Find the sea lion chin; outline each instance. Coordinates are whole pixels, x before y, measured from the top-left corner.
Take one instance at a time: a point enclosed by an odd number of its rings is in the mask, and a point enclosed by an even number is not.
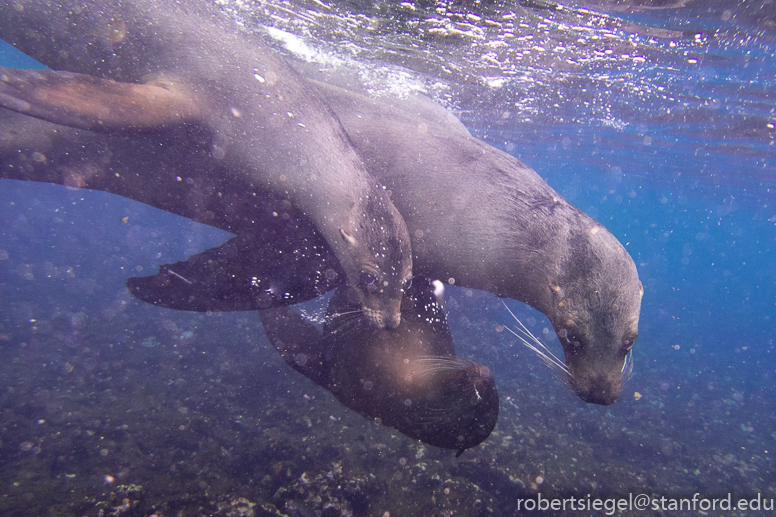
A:
[[[491,372],[480,364],[456,357],[440,295],[427,279],[415,278],[402,299],[402,324],[392,331],[377,329],[364,321],[365,317],[351,301],[346,289],[339,288],[330,301],[323,333],[287,307],[259,311],[264,329],[275,348],[289,365],[331,392],[341,403],[363,415],[429,445],[456,450],[458,455],[484,441],[492,431],[498,418],[498,394]]]

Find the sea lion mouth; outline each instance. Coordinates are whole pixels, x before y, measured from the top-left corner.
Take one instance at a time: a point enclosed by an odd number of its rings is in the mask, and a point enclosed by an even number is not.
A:
[[[588,403],[608,406],[617,401],[624,385],[631,378],[633,366],[632,351],[628,351],[624,358],[621,367],[614,366],[610,371],[594,372],[582,365],[576,366],[572,365],[570,370],[574,375],[569,377],[569,386],[582,400]]]
[[[401,322],[401,314],[400,310],[386,309],[375,309],[362,305],[361,309],[364,316],[373,326],[379,329],[393,330],[398,327]]]
[[[362,300],[360,304],[361,311],[368,322],[378,329],[394,330],[401,324],[401,299],[381,298],[372,296]]]
[[[619,397],[621,390],[621,383],[613,384],[607,380],[603,380],[596,378],[591,381],[586,383],[588,385],[583,389],[573,388],[577,396],[587,403],[607,406],[615,403]]]

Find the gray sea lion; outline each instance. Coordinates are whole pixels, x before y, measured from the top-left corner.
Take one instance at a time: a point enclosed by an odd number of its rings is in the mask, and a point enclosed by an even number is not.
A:
[[[319,85],[371,170],[392,192],[392,198],[413,232],[414,270],[468,287],[480,289],[525,302],[548,316],[563,346],[570,387],[586,402],[612,404],[620,393],[626,359],[636,339],[642,289],[633,261],[617,240],[604,227],[565,201],[528,167],[507,154],[474,139],[450,113],[423,100],[398,109],[335,88]],[[165,270],[158,276],[130,280],[131,291],[141,299],[171,308],[206,310],[247,310],[285,303],[265,286],[301,274],[315,276],[318,290],[284,290],[289,304],[339,284],[331,251],[320,246],[324,241],[302,224],[291,240],[314,250],[316,256],[288,259],[289,255],[256,256],[249,243],[232,248],[217,264],[200,270],[213,257],[206,254],[175,266],[187,268],[185,281]],[[120,152],[129,142],[52,125],[29,118],[9,120],[7,114],[0,135],[6,135],[1,176],[64,183],[74,169],[99,170],[105,176],[133,165],[104,159],[113,148]],[[213,196],[203,196],[213,214],[233,214],[243,188],[232,182],[235,202],[225,203]],[[170,165],[192,145],[184,141],[170,141],[168,148],[156,152],[170,157],[158,160]],[[164,208],[154,200],[141,199],[130,191],[125,196]],[[139,178],[159,171],[145,163]],[[38,149],[48,157],[44,163],[31,158]],[[256,284],[267,293],[256,297]],[[278,212],[295,221],[293,212]],[[133,145],[144,145],[136,137],[131,139]],[[277,279],[270,271],[284,271]],[[414,173],[404,173],[410,165]],[[86,152],[78,152],[87,143]]]
[[[73,1],[20,0],[0,2],[0,37],[47,66],[70,73],[0,71],[0,106],[60,124],[114,134],[156,133],[157,145],[164,145],[159,133],[185,133],[208,166],[220,160],[225,177],[213,180],[201,166],[177,175],[143,176],[143,181],[126,187],[122,176],[79,178],[83,186],[119,193],[131,190],[134,198],[151,198],[176,212],[194,213],[196,219],[236,233],[251,232],[254,222],[249,213],[229,221],[193,206],[180,207],[198,197],[224,195],[196,184],[200,181],[241,184],[243,195],[284,199],[307,216],[337,257],[368,319],[378,327],[394,327],[399,324],[402,287],[412,276],[411,244],[403,218],[354,152],[343,129],[316,89],[293,70],[206,2],[142,0],[85,2]],[[174,190],[180,197],[164,194]]]
[[[642,287],[633,261],[618,240],[601,225],[566,201],[529,168],[513,157],[471,137],[463,125],[444,109],[419,99],[398,109],[330,86],[317,85],[342,122],[352,143],[363,157],[371,173],[389,189],[413,236],[414,271],[524,302],[547,314],[563,346],[570,385],[585,402],[612,404],[620,393],[626,359],[637,337]],[[316,248],[319,256],[283,262],[288,256],[255,257],[248,244],[230,250],[229,259],[197,273],[205,262],[189,263],[185,281],[165,271],[159,276],[130,281],[133,293],[139,298],[172,308],[194,309],[187,300],[196,299],[196,310],[207,310],[210,296],[217,310],[249,310],[284,303],[274,293],[256,297],[255,290],[294,275],[293,268],[322,280],[315,284],[322,290],[337,285],[334,268],[317,268],[316,259],[332,265],[331,250]],[[99,175],[110,177],[114,170],[133,166],[105,159],[108,153],[94,151],[101,148],[122,150],[124,145],[146,145],[135,136],[130,143],[30,120],[12,123],[3,132],[8,134],[1,177],[65,183],[73,169],[97,170]],[[203,192],[200,200],[217,219],[241,212],[233,207],[254,204],[256,199],[242,194],[247,188],[232,177],[229,184],[230,203]],[[168,138],[166,148],[153,151],[175,171],[176,157],[197,149],[189,140]],[[111,191],[190,217],[190,203],[176,203],[171,206],[128,189],[123,192]],[[305,244],[326,242],[302,224],[290,242]],[[146,175],[169,173],[144,162],[133,174],[142,182]],[[193,168],[197,181],[205,181],[207,167],[224,165],[204,160]],[[287,304],[312,294],[309,287],[288,290]],[[21,124],[38,138],[30,143],[11,126]],[[32,158],[37,149],[51,149],[43,163]],[[277,212],[296,221],[292,208]],[[79,141],[90,143],[89,152],[80,152]],[[275,279],[265,265],[284,274]],[[213,271],[220,278],[232,281],[212,281]]]
[[[402,324],[392,332],[368,326],[345,291],[338,289],[330,301],[323,332],[287,307],[259,311],[261,321],[271,342],[289,365],[329,391],[344,405],[369,418],[376,419],[408,436],[434,446],[457,450],[457,456],[482,442],[491,434],[498,417],[498,393],[492,376],[487,368],[474,362],[457,358],[440,294],[427,279],[415,277],[402,302]]]
[[[471,137],[465,127],[446,110],[418,98],[399,109],[330,86],[319,84],[372,173],[392,191],[392,200],[403,215],[413,237],[414,269],[426,275],[446,279],[457,285],[484,290],[529,304],[549,317],[563,347],[569,386],[586,402],[609,405],[619,397],[631,350],[638,336],[638,324],[643,288],[634,264],[626,250],[608,230],[562,198],[533,171],[513,157]],[[136,280],[134,293],[144,299],[142,283],[157,297],[163,297],[148,280]],[[288,270],[296,265],[288,264],[280,269]]]

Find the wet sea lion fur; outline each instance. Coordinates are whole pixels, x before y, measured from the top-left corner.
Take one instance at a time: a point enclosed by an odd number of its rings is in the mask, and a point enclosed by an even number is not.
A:
[[[205,2],[144,0],[100,1],[94,2],[27,0],[0,4],[0,38],[48,66],[68,72],[0,70],[0,106],[66,126],[114,134],[156,133],[158,146],[163,144],[166,133],[185,133],[201,155],[209,155],[202,165],[178,175],[146,176],[131,189],[136,197],[160,196],[138,190],[184,191],[183,197],[166,196],[157,207],[190,213],[192,208],[178,206],[203,193],[197,181],[211,182],[209,165],[220,160],[225,181],[239,183],[247,196],[282,198],[306,215],[340,261],[348,283],[369,320],[378,327],[394,327],[399,324],[402,287],[412,276],[411,242],[404,221],[386,193],[365,168],[338,121],[315,88],[257,40]],[[250,230],[255,221],[249,212],[225,222],[204,212],[197,219],[236,233]],[[122,177],[92,178],[80,177],[83,186],[115,192],[125,190]],[[208,195],[225,194],[216,190]]]
[[[341,403],[363,415],[430,445],[457,450],[458,455],[482,442],[491,434],[498,417],[498,394],[491,372],[483,365],[456,357],[439,289],[426,279],[415,277],[402,302],[402,324],[392,331],[374,328],[365,322],[345,291],[338,289],[330,301],[325,324],[322,332],[290,308],[283,307],[258,311],[265,331],[286,363],[332,393]]]

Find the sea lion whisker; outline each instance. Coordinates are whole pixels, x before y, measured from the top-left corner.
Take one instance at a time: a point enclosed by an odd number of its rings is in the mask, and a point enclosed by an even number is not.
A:
[[[423,356],[415,359],[414,362],[426,365],[430,368],[438,367],[440,369],[454,369],[456,370],[465,368],[471,365],[471,361],[459,358],[452,358],[437,356]]]
[[[542,349],[539,348],[509,327],[505,326],[506,330],[507,330],[520,340],[521,343],[538,355],[543,362],[554,371],[558,370],[561,373],[565,375],[570,375],[570,373],[564,363],[563,363],[548,350],[541,344]],[[544,350],[547,350],[546,354]]]
[[[446,371],[458,371],[467,368],[472,362],[464,359],[435,356],[425,356],[414,359],[414,363],[420,367],[409,375],[410,380],[416,376],[428,375]]]
[[[361,308],[356,310],[349,311],[343,312],[338,312],[325,316],[323,323],[327,323],[338,319],[344,316],[348,316],[354,314],[362,314]]]
[[[527,347],[533,351],[552,369],[558,368],[564,375],[571,375],[565,363],[559,358],[543,343],[535,336],[526,327],[506,304],[502,299],[502,302],[510,314],[520,326],[516,331],[508,326],[503,327],[515,336]]]
[[[634,362],[633,355],[633,350],[630,350],[626,355],[623,364],[622,371],[621,369],[622,377],[622,383],[623,385],[629,381],[632,377],[633,373]]]
[[[369,323],[363,318],[355,314],[351,313],[345,318],[338,318],[333,326],[332,326],[331,333],[341,335],[353,332],[365,326],[369,326]]]

